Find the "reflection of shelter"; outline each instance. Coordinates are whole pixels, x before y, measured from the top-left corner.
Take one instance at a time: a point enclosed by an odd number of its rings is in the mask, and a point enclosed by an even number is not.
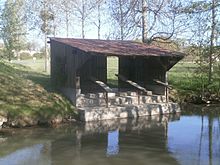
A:
[[[179,120],[180,115],[164,116],[143,117],[135,119],[119,119],[115,120],[90,122],[84,123],[80,126],[76,132],[76,135],[70,138],[62,138],[58,140],[53,141],[52,146],[52,158],[54,164],[62,164],[63,159],[67,160],[66,164],[88,164],[88,162],[91,164],[104,164],[109,163],[108,160],[112,163],[109,164],[118,164],[117,160],[121,160],[121,164],[131,164],[131,162],[142,164],[146,164],[146,160],[148,160],[148,164],[161,164],[161,162],[165,162],[168,164],[177,164],[177,162],[173,159],[168,151],[166,142],[167,138],[166,134],[168,122],[175,120]],[[111,160],[105,158],[113,156],[118,156],[115,160],[111,159]],[[62,144],[67,144],[65,145],[69,147],[62,150]],[[134,156],[134,151],[138,151],[138,156]],[[114,163],[110,161],[117,161]],[[140,159],[141,157],[146,159]],[[149,146],[151,148],[149,151]]]
[[[117,91],[129,92],[127,91],[137,92],[131,96],[139,96],[135,98],[131,104],[135,102],[141,103],[142,100],[149,100],[146,98],[140,99],[139,95],[157,95],[156,99],[162,100],[158,95],[165,95],[165,91],[167,87],[166,80],[166,72],[176,64],[179,60],[183,58],[183,53],[175,52],[142,43],[130,41],[97,40],[93,39],[81,39],[59,38],[50,38],[51,48],[51,80],[54,86],[61,90],[73,103],[74,105],[82,107],[101,106],[103,103],[107,105],[125,104],[127,97],[120,93],[117,93],[107,85],[107,56],[115,56],[119,58],[118,79],[118,87]],[[113,93],[114,99],[109,101],[109,97],[108,93]],[[104,92],[106,95],[99,95]],[[143,103],[151,103],[146,101]]]
[[[114,130],[116,131],[109,131],[108,133],[108,137],[107,152],[107,156],[111,156],[116,155],[119,153],[119,130]]]

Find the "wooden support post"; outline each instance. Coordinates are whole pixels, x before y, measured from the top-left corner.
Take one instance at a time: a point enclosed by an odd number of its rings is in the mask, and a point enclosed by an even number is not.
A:
[[[75,79],[76,91],[76,96],[80,95],[81,94],[80,81],[80,77],[78,76],[77,75]]]
[[[80,77],[78,76],[76,76],[76,89],[80,89]]]
[[[138,106],[140,103],[140,91],[137,91],[138,95]]]
[[[166,102],[170,101],[169,100],[168,93],[168,89],[172,89],[172,86],[168,85],[168,83],[165,83],[158,80],[154,79],[155,82],[165,87],[165,90]]]
[[[97,78],[91,77],[90,78],[91,82],[92,81],[101,87],[104,91],[104,94],[103,92],[105,99],[106,103],[106,107],[108,107],[108,93],[113,92],[113,90],[103,82],[96,79]]]
[[[167,104],[169,102],[168,89],[166,86],[165,89],[166,100]]]
[[[106,106],[108,109],[108,92],[105,92],[106,100]]]

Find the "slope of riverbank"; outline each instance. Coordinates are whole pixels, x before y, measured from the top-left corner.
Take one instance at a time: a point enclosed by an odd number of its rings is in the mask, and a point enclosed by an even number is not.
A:
[[[48,125],[60,123],[72,118],[76,115],[73,107],[70,102],[60,95],[54,92],[50,84],[49,76],[44,74],[32,71],[29,67],[25,67],[21,65],[7,63],[1,61],[0,64],[0,127],[4,121],[4,126],[15,127],[20,127],[31,126],[35,125],[44,124]]]

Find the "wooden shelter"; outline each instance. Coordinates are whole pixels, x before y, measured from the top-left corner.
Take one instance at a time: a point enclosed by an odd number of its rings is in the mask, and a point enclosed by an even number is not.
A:
[[[180,60],[184,57],[183,53],[171,51],[154,46],[138,42],[130,41],[103,40],[89,39],[58,38],[57,38],[50,38],[51,50],[51,80],[54,86],[62,90],[65,95],[74,102],[75,102],[77,95],[81,93],[97,93],[103,90],[96,82],[96,80],[105,84],[107,84],[107,56],[117,56],[119,60],[119,75],[118,90],[132,90],[132,85],[133,82],[149,91],[152,91],[153,94],[164,95],[166,87],[163,83],[166,84],[166,72],[170,69]],[[131,85],[123,79],[123,78],[132,82]]]

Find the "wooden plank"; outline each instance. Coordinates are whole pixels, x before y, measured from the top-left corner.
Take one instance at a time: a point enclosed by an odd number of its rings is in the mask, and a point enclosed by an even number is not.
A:
[[[90,78],[91,82],[92,81],[98,85],[107,92],[109,93],[114,91],[107,85],[103,82],[96,79],[97,78],[91,77]]]
[[[137,83],[127,79],[125,76],[118,74],[119,75],[116,74],[117,77],[122,81],[126,82],[132,86],[148,94],[152,94],[152,92],[147,90],[143,87],[138,84]]]
[[[154,83],[155,82],[159,84],[164,86],[169,89],[172,89],[172,87],[173,86],[169,85],[168,84],[156,79],[154,79]]]
[[[169,94],[168,89],[172,89],[172,86],[168,85],[168,84],[156,79],[154,79],[155,82],[161,85],[165,86],[165,90],[166,102],[169,102],[169,99],[168,92]]]
[[[106,107],[108,107],[108,93],[113,92],[113,90],[103,82],[96,79],[97,78],[91,77],[90,76],[90,80],[97,84],[98,85],[103,89],[105,90],[105,97],[106,103]]]

